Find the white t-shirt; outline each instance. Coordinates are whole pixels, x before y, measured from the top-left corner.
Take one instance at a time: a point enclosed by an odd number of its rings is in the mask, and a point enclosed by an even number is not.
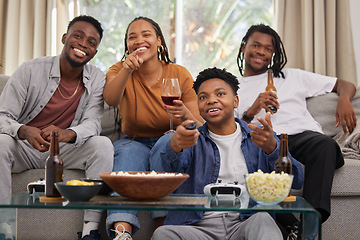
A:
[[[306,102],[306,98],[322,95],[331,92],[337,80],[337,78],[321,75],[297,69],[284,69],[285,78],[279,77],[274,78],[274,85],[277,90],[277,95],[280,106],[276,114],[271,116],[271,120],[274,130],[277,134],[286,133],[290,135],[300,133],[306,130],[310,130],[322,133],[322,129],[320,124],[314,120],[307,109]],[[251,106],[260,93],[264,92],[267,84],[267,72],[254,76],[241,78],[238,93],[240,101],[239,106],[235,111],[235,116],[241,119],[243,112]],[[260,113],[255,117],[252,123],[259,125],[261,124],[256,119],[257,116],[264,118],[266,113],[263,108]]]
[[[220,153],[220,160],[221,158],[218,180],[222,180],[222,183],[233,183],[236,181],[245,187],[245,176],[248,172],[247,166],[245,160],[245,158],[241,149],[242,133],[241,129],[240,124],[236,122],[236,130],[233,134],[227,135],[218,135],[214,133],[209,130],[209,134],[210,138],[214,141],[218,148]],[[241,197],[241,208],[247,208],[249,200],[249,196],[245,188],[245,191]],[[203,216],[218,215],[224,213],[222,212],[205,212]]]
[[[248,172],[244,156],[241,150],[242,133],[240,125],[236,122],[237,129],[233,134],[227,135],[219,135],[212,133],[209,129],[209,134],[210,138],[214,141],[218,148],[220,153],[220,160],[221,158],[218,180],[222,180],[222,183],[233,183],[236,181],[243,185],[245,184],[244,175],[248,173]]]

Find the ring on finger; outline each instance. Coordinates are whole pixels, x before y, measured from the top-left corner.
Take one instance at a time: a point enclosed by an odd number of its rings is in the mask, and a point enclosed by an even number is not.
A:
[[[269,99],[267,97],[266,102],[267,103],[269,103]]]

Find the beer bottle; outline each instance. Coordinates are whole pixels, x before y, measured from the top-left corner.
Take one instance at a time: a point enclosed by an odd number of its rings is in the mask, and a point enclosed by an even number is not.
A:
[[[281,134],[280,139],[280,145],[279,156],[275,163],[275,172],[278,173],[284,172],[285,173],[292,174],[292,165],[291,161],[288,156],[288,135],[286,134]]]
[[[63,162],[59,155],[59,143],[58,136],[59,136],[57,131],[53,131],[51,136],[50,149],[50,154],[48,158],[46,159],[45,170],[45,193],[46,197],[59,197],[61,196],[54,184],[54,183],[63,181]]]
[[[268,71],[267,85],[265,90],[268,92],[274,92],[272,93],[277,94],[277,91],[273,84],[273,74],[272,69],[269,68]],[[277,108],[274,106],[270,104],[268,104],[267,107],[274,113],[278,112],[277,111]]]

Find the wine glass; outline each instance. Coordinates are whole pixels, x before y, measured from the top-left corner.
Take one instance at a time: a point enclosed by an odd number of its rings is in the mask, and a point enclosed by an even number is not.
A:
[[[172,101],[175,100],[180,100],[181,93],[179,83],[177,78],[164,78],[162,83],[161,94],[162,101],[163,101],[165,105],[173,106],[177,105]],[[172,117],[170,114],[170,131],[173,131],[173,126]]]

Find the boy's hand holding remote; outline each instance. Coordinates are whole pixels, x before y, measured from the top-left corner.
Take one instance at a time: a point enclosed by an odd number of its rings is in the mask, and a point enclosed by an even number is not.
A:
[[[184,149],[192,147],[197,141],[199,134],[200,134],[196,128],[196,122],[195,122],[191,120],[187,120],[182,123],[182,124],[178,126],[170,141],[170,145],[173,151],[177,153],[181,152]],[[192,129],[187,129],[189,128],[194,128]]]

